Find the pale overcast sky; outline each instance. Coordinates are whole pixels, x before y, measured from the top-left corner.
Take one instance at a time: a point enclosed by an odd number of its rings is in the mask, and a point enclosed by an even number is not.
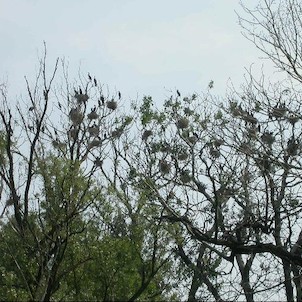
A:
[[[75,77],[80,65],[83,73],[89,72],[113,90],[121,90],[124,97],[131,98],[141,97],[146,94],[161,98],[168,94],[168,90],[178,89],[184,94],[203,91],[210,80],[214,80],[216,91],[220,93],[225,91],[227,83],[230,78],[237,84],[243,79],[244,67],[249,67],[261,55],[254,46],[242,36],[235,11],[240,11],[239,0],[113,0],[109,1],[99,0],[0,0],[0,34],[1,38],[0,57],[0,79],[7,78],[12,89],[22,83],[24,75],[33,76],[38,55],[43,49],[43,40],[47,43],[50,63],[58,56],[66,58],[71,66],[71,74]],[[244,0],[250,7],[256,5],[256,0]]]

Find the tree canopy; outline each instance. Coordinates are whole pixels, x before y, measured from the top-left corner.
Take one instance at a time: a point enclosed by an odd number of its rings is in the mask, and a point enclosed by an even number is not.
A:
[[[275,300],[302,301],[302,242],[301,171],[302,167],[301,60],[301,4],[295,0],[278,1],[264,0],[253,10],[243,6],[247,15],[238,17],[246,37],[258,47],[284,76],[284,81],[267,81],[264,75],[259,79],[250,72],[240,88],[231,88],[224,97],[213,96],[212,89],[216,81],[211,81],[206,91],[184,95],[177,90],[159,107],[149,95],[138,102],[127,103],[121,92],[108,93],[94,75],[81,74],[77,80],[71,81],[64,61],[57,60],[51,73],[46,72],[46,47],[36,79],[33,83],[26,79],[27,96],[15,102],[9,99],[5,84],[1,85],[0,125],[0,188],[2,207],[0,234],[1,269],[0,300],[18,301],[22,300],[53,301],[69,300],[122,301],[173,301],[177,300],[200,301],[250,301]]]

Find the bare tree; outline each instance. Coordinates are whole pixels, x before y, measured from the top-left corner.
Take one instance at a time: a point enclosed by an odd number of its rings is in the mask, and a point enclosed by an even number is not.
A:
[[[1,156],[0,161],[1,199],[4,203],[1,217],[3,224],[0,229],[1,242],[0,249],[5,252],[4,275],[0,285],[3,289],[12,287],[11,295],[4,295],[2,299],[9,299],[47,301],[51,299],[101,299],[105,301],[126,300],[133,301],[143,297],[147,299],[161,299],[169,297],[170,281],[165,277],[164,272],[171,272],[171,259],[168,249],[160,244],[165,240],[169,243],[162,226],[166,222],[162,219],[152,223],[148,220],[155,212],[146,208],[143,196],[137,204],[123,182],[123,167],[119,164],[117,148],[127,135],[132,119],[130,112],[125,110],[120,91],[112,95],[105,91],[105,87],[89,74],[86,76],[80,75],[78,80],[71,84],[68,74],[66,63],[57,59],[49,76],[47,69],[47,55],[45,47],[38,74],[33,84],[26,78],[27,95],[16,102],[9,100],[5,85],[1,86],[2,107],[0,109],[0,116],[2,123],[0,139]],[[56,80],[60,74],[64,81],[60,83]],[[84,276],[92,288],[86,287]],[[117,168],[122,174],[116,174]],[[101,253],[107,255],[106,260]]]
[[[67,90],[65,98],[54,105],[53,101],[55,97],[54,82],[59,66],[58,58],[49,79],[46,69],[46,48],[40,63],[40,69],[33,87],[26,78],[28,100],[16,103],[16,107],[8,100],[6,91],[2,87],[2,106],[0,113],[2,124],[2,161],[0,174],[3,185],[3,192],[2,197],[6,198],[2,216],[13,207],[13,216],[7,216],[17,239],[25,252],[31,254],[35,261],[30,265],[17,258],[11,249],[14,264],[22,277],[19,281],[26,289],[29,299],[44,301],[49,300],[54,292],[58,290],[60,281],[70,268],[61,269],[64,255],[71,237],[85,230],[85,222],[81,218],[81,213],[90,206],[94,199],[100,194],[100,190],[95,190],[92,178],[98,166],[93,161],[90,170],[86,168],[88,155],[93,157],[93,148],[99,147],[106,140],[95,135],[89,135],[94,125],[93,119],[101,123],[110,113],[108,108],[101,118],[91,118],[92,112],[86,118],[88,95],[93,85],[89,82],[78,92],[71,93]],[[53,116],[64,115],[65,123],[60,124]],[[100,117],[97,113],[92,117]]]
[[[253,9],[249,8],[242,3],[242,7],[245,13],[239,15],[239,22],[243,29],[244,36],[254,44],[259,49],[264,53],[266,58],[272,61],[278,69],[287,73],[291,78],[301,82],[301,70],[302,66],[301,55],[301,43],[302,39],[301,28],[301,18],[302,6],[300,1],[296,0],[287,0],[283,1],[271,0],[263,0]]]
[[[146,97],[140,106],[135,107],[139,114],[136,138],[140,136],[142,140],[136,140],[137,144],[130,144],[133,149],[124,152],[123,147],[119,152],[120,159],[126,163],[137,183],[128,181],[128,186],[134,186],[139,191],[148,192],[149,203],[164,210],[163,217],[172,224],[179,226],[178,233],[171,232],[171,236],[175,238],[175,252],[190,270],[189,300],[214,298],[216,301],[244,299],[250,301],[269,299],[299,301],[301,297],[300,270],[302,258],[300,253],[301,239],[301,231],[299,227],[301,216],[300,200],[301,196],[301,92],[294,88],[291,82],[279,83],[265,87],[264,80],[257,81],[251,74],[240,92],[231,91],[226,102],[219,103],[207,92],[203,95],[194,95],[181,99],[173,95],[166,102],[162,110],[154,109],[151,97]]]

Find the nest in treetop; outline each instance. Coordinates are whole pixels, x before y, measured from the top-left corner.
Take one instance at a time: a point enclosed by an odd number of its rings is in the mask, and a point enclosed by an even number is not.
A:
[[[284,116],[286,114],[287,110],[287,107],[286,109],[285,104],[280,104],[282,105],[276,106],[274,107],[271,113],[271,116],[276,118],[280,118]]]
[[[113,136],[111,137],[117,138],[121,136],[123,132],[123,130],[121,129],[117,129],[113,130],[111,134]]]
[[[95,125],[91,126],[88,128],[89,135],[92,136],[98,136],[100,131],[99,128],[99,126]]]
[[[300,118],[299,117],[292,114],[291,115],[287,117],[288,121],[293,125],[298,122]]]
[[[176,124],[179,129],[184,129],[188,127],[189,125],[189,121],[188,119],[183,117],[183,118],[178,119]]]
[[[70,111],[69,116],[70,120],[75,124],[80,124],[82,121],[84,117],[82,113],[80,112],[78,108],[72,108]]]
[[[261,138],[263,142],[269,145],[272,145],[274,143],[275,139],[275,138],[272,132],[268,132],[266,131],[262,134]]]
[[[71,128],[68,132],[69,137],[73,139],[76,139],[78,134],[78,129],[74,128],[72,130]]]
[[[179,152],[177,156],[177,159],[183,161],[181,160],[185,160],[189,157],[188,153],[187,153],[184,151],[180,152]]]
[[[153,134],[151,130],[146,130],[143,132],[142,139],[145,140],[150,136]]]
[[[94,111],[94,110],[90,112],[87,116],[89,120],[93,120],[98,118],[99,116],[96,111]]]
[[[164,174],[168,174],[170,172],[171,168],[170,164],[165,160],[161,160],[159,164],[160,171]]]
[[[187,139],[189,143],[193,145],[194,144],[198,141],[198,138],[194,135],[190,136],[187,138]]]
[[[211,147],[210,150],[210,155],[214,158],[216,158],[220,157],[221,154],[219,150],[213,147]]]
[[[180,179],[183,183],[187,183],[191,181],[190,171],[188,170],[182,170],[180,174]]]
[[[95,138],[95,139],[92,140],[89,144],[89,148],[97,147],[101,146],[101,142],[102,143],[100,139]]]
[[[76,93],[75,95],[75,99],[76,99],[78,103],[84,103],[88,101],[89,97],[87,94],[80,93]]]
[[[117,107],[117,102],[116,102],[112,100],[113,101],[107,101],[106,105],[107,107],[108,108],[112,110],[115,110]]]

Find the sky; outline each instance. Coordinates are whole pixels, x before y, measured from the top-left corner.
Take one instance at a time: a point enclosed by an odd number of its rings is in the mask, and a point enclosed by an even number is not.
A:
[[[56,57],[65,58],[69,65],[71,77],[76,77],[79,70],[84,74],[88,71],[112,91],[121,91],[124,98],[139,99],[148,94],[160,101],[177,89],[184,95],[204,91],[210,81],[214,79],[214,92],[223,94],[231,80],[237,86],[243,81],[244,67],[249,68],[253,63],[264,64],[258,60],[261,54],[254,45],[242,36],[236,12],[242,12],[238,0],[124,0],[105,1],[101,0],[0,0],[0,36],[2,41],[0,49],[0,80],[8,82],[10,89],[17,93],[24,91],[24,75],[34,78],[38,63],[38,57],[43,53],[43,41],[46,41],[49,66],[54,63]],[[250,8],[256,5],[256,0],[242,0]]]

